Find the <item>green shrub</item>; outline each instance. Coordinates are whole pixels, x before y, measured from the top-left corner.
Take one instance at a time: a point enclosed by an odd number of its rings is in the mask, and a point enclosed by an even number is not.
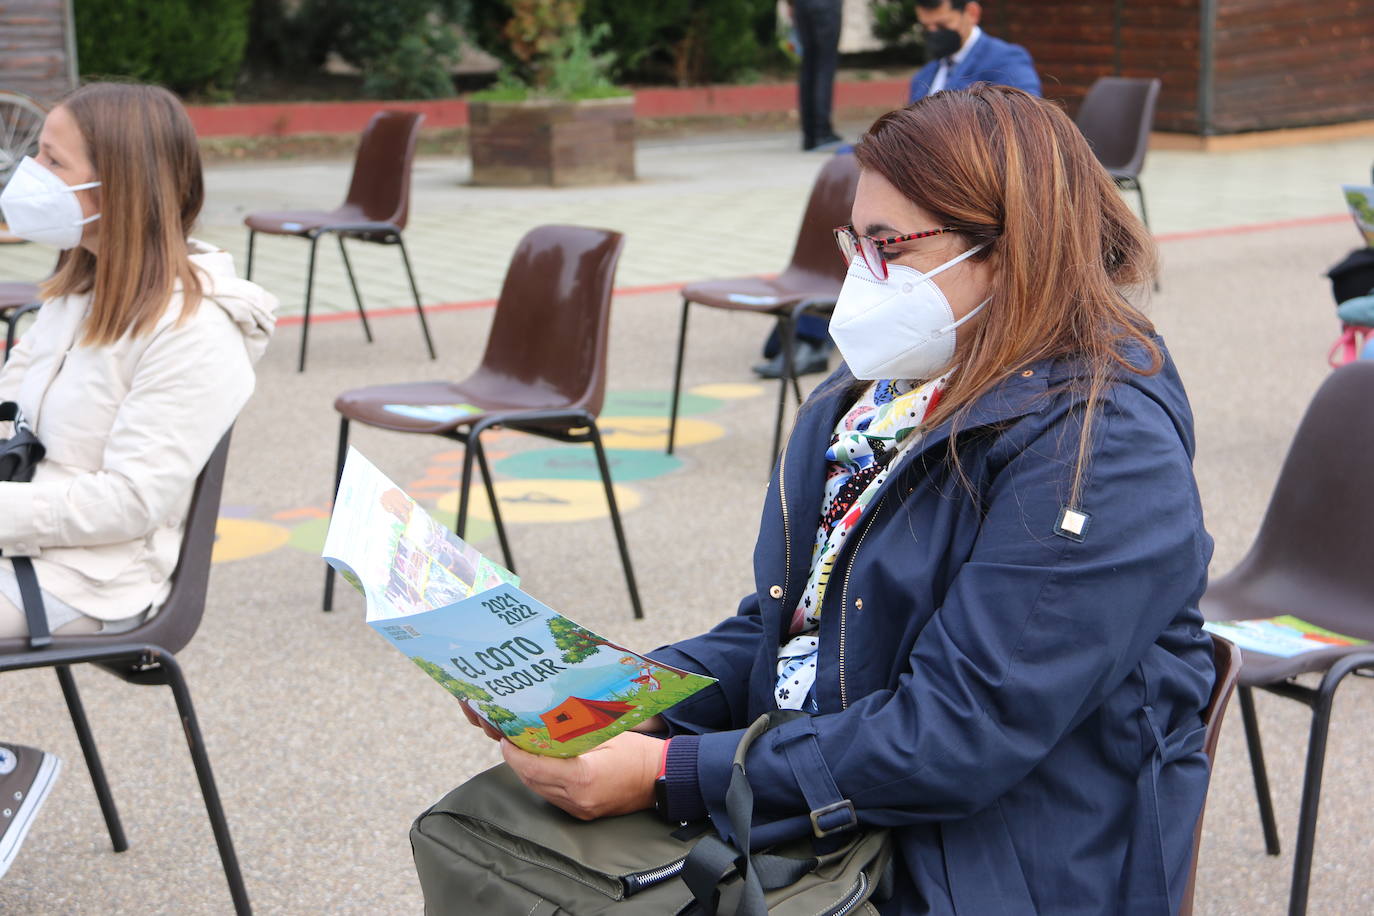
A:
[[[622,0],[585,0],[581,24],[590,31],[604,25],[609,29],[603,48],[615,58],[611,75],[618,80],[688,84],[729,81],[776,61],[780,55],[776,48],[776,19],[773,0],[653,0],[647,3]],[[504,30],[516,13],[510,0],[481,0],[472,4],[467,27],[476,43],[511,66],[522,79],[531,79],[532,73],[513,51]]]
[[[359,68],[364,74],[364,87],[370,96],[385,98],[430,98],[454,95],[449,68],[458,58],[459,47],[453,26],[466,9],[465,0],[310,0],[306,5],[328,5],[336,29],[332,44],[342,57]]]
[[[161,84],[183,94],[229,89],[238,73],[248,36],[250,0],[141,0],[137,4],[124,0],[74,0],[74,15],[79,67],[83,75],[128,77]]]
[[[921,38],[916,11],[916,0],[868,0],[872,16],[871,33],[887,46],[896,46],[920,44]]]

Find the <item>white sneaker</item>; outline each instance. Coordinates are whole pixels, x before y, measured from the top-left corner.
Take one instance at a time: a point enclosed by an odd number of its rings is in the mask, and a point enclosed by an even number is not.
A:
[[[18,745],[0,745],[0,878],[4,875],[14,860],[33,820],[55,782],[61,767],[61,760],[54,755],[37,749]]]

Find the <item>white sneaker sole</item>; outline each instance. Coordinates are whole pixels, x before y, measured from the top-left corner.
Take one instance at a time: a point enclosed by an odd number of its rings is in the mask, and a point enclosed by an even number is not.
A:
[[[32,785],[20,805],[8,829],[0,840],[0,878],[4,875],[14,860],[35,817],[50,791],[61,769],[61,759],[45,752]]]

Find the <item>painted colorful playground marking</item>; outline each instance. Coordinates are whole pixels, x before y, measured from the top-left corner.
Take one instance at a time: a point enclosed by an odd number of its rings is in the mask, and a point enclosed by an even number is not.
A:
[[[593,450],[587,445],[543,447],[536,438],[504,430],[493,430],[482,437],[492,467],[503,520],[516,524],[579,521],[607,516],[608,508]],[[658,390],[609,391],[599,423],[621,512],[632,511],[643,503],[643,495],[626,483],[644,481],[676,471],[684,462],[665,453],[670,392]],[[328,504],[289,508],[259,518],[259,510],[246,506],[224,506],[217,527],[213,563],[238,561],[286,547],[318,556],[328,527]],[[685,448],[723,438],[724,427],[692,415],[717,411],[728,401],[756,397],[766,390],[761,385],[728,383],[694,386],[680,400],[676,445]],[[458,448],[431,454],[423,476],[405,482],[406,489],[415,499],[437,510],[439,520],[452,524],[464,452]],[[479,544],[494,536],[494,525],[480,476],[474,476],[466,538]]]
[[[668,419],[664,416],[608,416],[600,418],[599,425],[604,445],[608,448],[665,451],[667,442]],[[680,417],[677,422],[675,447],[694,446],[722,438],[726,431],[719,425],[693,417]]]
[[[758,396],[764,392],[763,386],[750,383],[715,383],[696,386],[690,389],[690,393],[711,399],[726,400],[746,399]]]
[[[516,524],[584,521],[608,515],[605,489],[599,481],[588,481],[545,478],[518,480],[498,480],[495,485],[503,521]],[[643,502],[638,491],[615,484],[614,491],[620,512],[632,511]],[[474,492],[470,502],[470,515],[490,521],[490,506],[482,493]],[[451,513],[457,510],[458,495],[456,491],[439,499],[437,506],[441,512]]]
[[[587,446],[574,447],[560,447],[519,452],[495,463],[493,470],[498,474],[516,478],[545,478],[600,481],[600,473],[594,450]],[[613,481],[620,483],[643,480],[661,476],[682,466],[681,459],[655,451],[636,449],[606,449],[607,459]]]
[[[671,393],[663,391],[620,391],[607,393],[601,413],[602,417],[619,416],[643,416],[666,417],[670,411]],[[720,399],[703,396],[695,390],[682,394],[679,403],[679,417],[710,412],[719,408],[721,404]]]

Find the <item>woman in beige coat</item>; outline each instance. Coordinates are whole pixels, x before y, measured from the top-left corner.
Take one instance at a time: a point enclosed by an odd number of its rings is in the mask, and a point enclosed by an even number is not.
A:
[[[0,373],[0,401],[16,401],[48,451],[30,483],[0,482],[0,555],[32,557],[52,633],[117,632],[135,627],[168,596],[194,480],[254,389],[254,364],[264,351],[274,324],[275,298],[234,274],[231,256],[187,237],[203,203],[203,184],[197,142],[188,116],[176,97],[161,88],[129,84],[91,84],[76,91],[50,112],[42,129],[38,158],[22,162],[0,198],[11,232],[64,250],[57,272],[43,285],[44,306]],[[0,743],[0,799],[22,798],[0,805],[0,876],[4,873],[59,764],[45,752]],[[0,558],[0,638],[27,635],[28,629],[12,564]]]

